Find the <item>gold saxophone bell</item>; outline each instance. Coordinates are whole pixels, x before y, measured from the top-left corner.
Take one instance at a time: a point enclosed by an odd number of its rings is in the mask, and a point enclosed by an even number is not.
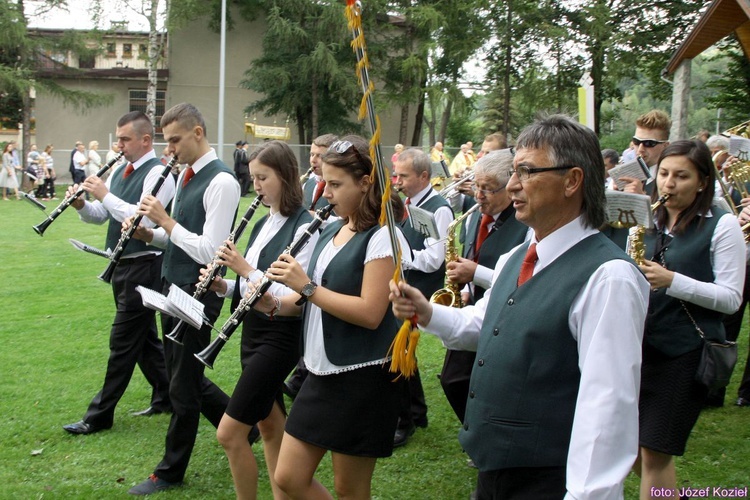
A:
[[[431,303],[452,307],[460,308],[464,305],[461,297],[459,285],[450,281],[446,275],[444,287],[433,293],[430,299]],[[459,224],[463,221],[472,213],[478,209],[480,205],[476,204],[449,225],[447,230],[445,263],[454,262],[458,260],[458,254],[456,246],[455,237],[456,230]]]

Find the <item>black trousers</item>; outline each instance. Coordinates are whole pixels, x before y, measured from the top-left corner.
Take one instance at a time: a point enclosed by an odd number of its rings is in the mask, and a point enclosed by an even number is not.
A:
[[[447,399],[454,411],[460,421],[463,423],[469,390],[471,373],[476,357],[476,352],[453,350],[448,349],[446,353],[442,370],[440,376],[440,382]]]
[[[137,363],[152,388],[151,404],[155,409],[170,410],[169,391],[163,345],[159,340],[154,311],[143,306],[140,295],[134,288],[139,285],[159,290],[162,255],[150,255],[131,259],[123,259],[115,269],[112,280],[112,287],[117,309],[110,333],[110,353],[103,385],[100,391],[91,402],[83,420],[96,427],[109,428],[113,423],[115,408],[128,386]]]
[[[417,369],[412,377],[409,378],[405,384],[402,384],[401,396],[399,402],[399,414],[398,429],[404,429],[414,425],[421,427],[426,427],[428,422],[427,415],[427,407],[419,370]]]
[[[251,184],[251,180],[250,175],[247,171],[242,173],[235,171],[240,185],[241,191],[241,196],[245,196],[249,191]]]
[[[217,428],[229,402],[229,396],[204,375],[205,366],[193,356],[210,344],[211,326],[205,323],[199,331],[188,326],[182,345],[165,339],[165,350],[170,386],[169,392],[173,410],[165,441],[165,453],[154,472],[156,476],[169,482],[179,482],[183,480],[195,442],[201,413]],[[204,313],[211,323],[215,322],[221,310],[223,299],[214,293],[208,293],[202,301],[205,305]],[[171,317],[162,314],[162,332],[171,332],[178,321]],[[187,285],[180,287],[192,296],[195,290],[195,285]],[[163,293],[167,295],[170,284],[164,280]]]
[[[562,500],[566,493],[566,467],[519,467],[482,472],[478,474],[477,495],[477,500]]]

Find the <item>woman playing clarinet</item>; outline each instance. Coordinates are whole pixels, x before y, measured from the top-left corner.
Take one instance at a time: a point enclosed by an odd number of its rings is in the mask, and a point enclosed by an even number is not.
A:
[[[307,302],[304,317],[304,362],[310,373],[300,390],[288,417],[275,475],[276,484],[290,497],[303,499],[332,498],[330,494],[313,476],[325,453],[331,450],[336,494],[339,498],[370,498],[371,481],[377,458],[391,456],[397,419],[400,382],[394,383],[395,375],[388,372],[386,354],[399,326],[388,304],[388,283],[394,272],[389,230],[395,230],[405,256],[409,254],[408,245],[397,228],[379,227],[378,220],[381,209],[381,187],[371,174],[373,166],[365,139],[351,135],[333,143],[322,157],[322,170],[326,185],[323,196],[333,205],[340,220],[333,222],[322,232],[306,273],[304,266],[287,254],[281,255],[266,275],[298,292],[296,297],[282,297],[280,314],[291,314],[299,309],[294,300]],[[404,205],[394,193],[391,199],[397,220],[403,217]],[[269,297],[265,296],[258,306],[265,311],[274,307]]]
[[[229,461],[235,487],[237,498],[254,499],[257,495],[258,469],[248,438],[252,427],[257,423],[262,438],[265,458],[275,499],[283,496],[273,480],[284,428],[285,414],[281,385],[298,360],[302,322],[299,309],[283,313],[275,309],[265,314],[252,310],[246,315],[242,327],[242,371],[224,415],[217,430],[217,439],[224,448]],[[312,217],[302,204],[303,198],[295,156],[289,146],[280,141],[271,141],[264,144],[250,156],[250,167],[256,193],[263,196],[263,203],[270,207],[270,212],[256,223],[251,232],[248,249],[244,256],[238,252],[236,246],[228,240],[219,249],[218,265],[226,265],[236,273],[238,277],[237,282],[216,278],[210,288],[221,295],[234,296],[235,305],[241,294],[247,291],[247,281],[258,281],[262,274],[290,243],[304,233]],[[316,231],[307,246],[296,256],[306,266],[318,235]],[[281,284],[275,283],[270,287],[270,294],[277,298],[294,292]]]
[[[654,488],[675,490],[677,482],[673,457],[683,455],[688,437],[707,396],[708,389],[694,380],[703,345],[698,326],[704,332],[707,339],[724,341],[723,315],[734,312],[740,305],[744,277],[745,249],[742,233],[734,216],[712,206],[715,176],[710,151],[699,141],[682,140],[671,143],[660,155],[656,175],[657,190],[652,194],[653,200],[668,194],[668,200],[655,210],[656,234],[652,237],[646,236],[646,254],[653,257],[640,266],[652,288],[644,335],[639,413],[640,423],[640,456],[635,469],[641,476],[641,499],[650,498]]]

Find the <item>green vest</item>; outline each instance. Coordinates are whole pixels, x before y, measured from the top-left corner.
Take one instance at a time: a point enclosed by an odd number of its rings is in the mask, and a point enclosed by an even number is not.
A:
[[[328,200],[321,195],[317,201],[314,207],[311,207],[312,202],[317,186],[317,180],[311,176],[305,183],[303,186],[303,206],[308,209],[312,210],[316,210],[324,207],[329,205]]]
[[[580,379],[577,344],[569,328],[568,319],[573,300],[598,267],[613,259],[627,259],[626,254],[598,232],[580,241],[520,287],[515,285],[529,243],[522,245],[508,260],[491,291],[477,349],[476,361],[472,370],[464,424],[459,436],[460,443],[481,471],[518,467],[539,467],[562,466],[566,464]]]
[[[218,159],[209,163],[196,173],[185,187],[179,185],[173,202],[172,218],[190,232],[201,235],[206,219],[206,213],[203,204],[203,194],[215,176],[222,172],[230,173],[234,178],[234,174]],[[174,244],[170,239],[165,250],[162,276],[169,282],[179,286],[193,284],[197,281],[200,271],[207,263],[199,263],[193,260],[185,251]]]
[[[483,242],[477,263],[487,268],[494,269],[500,256],[508,252],[523,242],[528,231],[528,227],[516,219],[514,210],[511,205],[508,209],[511,213],[501,223],[502,213],[495,224],[495,228]],[[473,252],[482,215],[478,212],[475,217],[471,217],[467,226],[467,232],[472,238],[470,244],[465,244],[463,250],[463,257],[468,259],[469,252]],[[473,300],[476,301],[482,298],[486,290],[480,286],[475,286]]]
[[[323,337],[326,354],[331,362],[340,366],[352,365],[384,358],[400,326],[389,306],[379,326],[373,330],[346,322],[322,310]],[[332,291],[348,295],[360,295],[361,292],[367,246],[371,238],[381,227],[375,225],[367,231],[355,234],[342,250],[338,252],[328,265],[322,276],[321,285]],[[339,231],[345,225],[345,221],[336,221],[329,224],[322,232],[311,258],[308,275],[313,276],[318,257],[325,246]]]
[[[161,165],[158,159],[154,158],[147,161],[137,169],[130,174],[127,179],[123,178],[125,170],[124,166],[114,173],[110,182],[110,192],[127,203],[130,204],[138,205],[143,191],[143,185],[151,169],[157,164]],[[106,236],[106,248],[114,250],[121,236],[122,228],[122,222],[116,220],[109,213],[109,223]],[[124,250],[123,256],[138,252],[153,250],[153,248],[149,248],[146,243],[135,238],[131,238]]]
[[[702,345],[702,341],[695,327],[678,299],[668,296],[666,288],[661,288],[651,292],[644,336],[644,341],[668,356],[675,357],[698,348]],[[719,220],[726,212],[712,207],[712,217],[696,217],[683,234],[675,235],[662,254],[667,269],[703,282],[712,282],[714,278],[712,269],[710,248],[712,236]],[[683,301],[693,317],[708,338],[720,341],[726,339],[722,320],[724,314]],[[660,256],[654,257],[656,241],[660,236],[654,231],[649,231],[645,237],[647,258],[662,264]],[[702,218],[703,224],[698,228],[698,223]]]
[[[443,287],[446,273],[444,260],[439,269],[428,273],[413,269],[409,269],[405,271],[405,279],[411,285],[419,289],[428,299],[434,292]],[[401,223],[401,228],[404,235],[411,247],[412,251],[425,249],[425,236],[413,228],[408,218]],[[442,196],[433,196],[417,207],[433,213],[438,209],[444,206],[450,209],[450,205]]]

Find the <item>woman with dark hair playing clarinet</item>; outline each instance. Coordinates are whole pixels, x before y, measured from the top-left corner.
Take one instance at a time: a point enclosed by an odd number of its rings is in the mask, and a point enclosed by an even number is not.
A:
[[[676,471],[673,457],[683,455],[688,438],[706,399],[708,389],[694,380],[703,346],[699,327],[707,339],[723,341],[725,337],[722,316],[737,310],[741,301],[745,262],[745,248],[742,233],[734,216],[712,206],[715,178],[710,151],[701,141],[680,140],[669,144],[660,155],[656,172],[656,191],[651,195],[654,201],[661,196],[665,201],[655,211],[656,235],[646,235],[646,255],[653,257],[640,266],[652,289],[644,333],[639,407],[640,453],[634,470],[641,475],[640,499],[652,498],[654,490],[671,491],[676,496]]]
[[[373,169],[366,140],[351,134],[332,144],[322,157],[322,170],[326,185],[323,196],[333,205],[340,220],[329,224],[323,231],[313,252],[307,273],[297,260],[284,253],[267,272],[268,277],[295,290],[297,294],[281,297],[279,314],[292,314],[300,309],[297,304],[307,301],[304,317],[304,361],[310,374],[303,384],[288,417],[275,475],[276,484],[290,497],[307,499],[331,498],[331,494],[314,479],[314,474],[325,453],[331,450],[336,494],[342,498],[369,498],[372,477],[377,458],[391,456],[397,419],[400,382],[394,383],[394,375],[388,372],[386,354],[399,326],[388,305],[388,283],[394,272],[389,229],[378,225],[382,195],[381,187],[371,173]],[[397,220],[403,217],[404,205],[394,193],[391,199]],[[267,293],[256,307],[269,312],[275,305]],[[401,232],[394,228],[404,250],[402,255],[409,255],[408,246]]]
[[[273,479],[284,429],[285,415],[281,385],[298,361],[302,321],[297,310],[285,316],[274,310],[265,314],[252,310],[245,316],[242,327],[242,372],[217,430],[217,438],[227,454],[238,499],[254,499],[257,495],[258,469],[248,438],[252,426],[257,423],[264,443],[263,449],[275,499],[282,496]],[[233,296],[235,304],[247,290],[247,281],[256,282],[262,277],[262,273],[290,244],[304,233],[312,217],[303,205],[302,189],[299,182],[297,161],[290,147],[281,141],[271,141],[264,144],[250,156],[250,167],[256,192],[270,208],[270,213],[258,221],[253,228],[245,256],[238,252],[235,245],[228,240],[219,248],[217,265],[226,265],[238,275],[237,282],[216,278],[210,288],[220,295]],[[307,245],[297,256],[298,261],[307,264],[319,234],[315,231]],[[270,294],[278,299],[294,292],[282,284],[274,283],[269,290]]]

